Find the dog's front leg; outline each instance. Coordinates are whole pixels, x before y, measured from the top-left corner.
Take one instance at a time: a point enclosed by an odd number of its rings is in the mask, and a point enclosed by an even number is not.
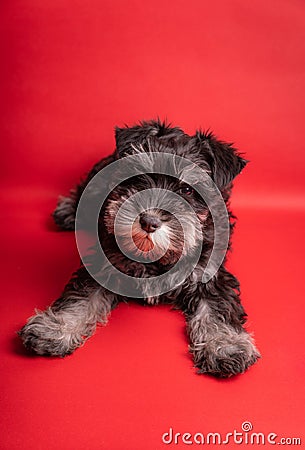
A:
[[[27,323],[18,333],[22,339],[25,346],[29,349],[40,355],[55,356],[65,356],[72,353],[75,349],[81,345],[94,333],[97,323],[106,323],[107,317],[112,309],[116,306],[117,302],[116,296],[101,286],[93,279],[90,276],[85,268],[81,267],[75,274],[66,287],[61,297],[52,304],[49,308],[44,311],[36,311],[36,315],[30,318]]]
[[[248,367],[255,363],[260,356],[252,338],[242,326],[242,322],[238,323],[238,319],[234,310],[228,307],[227,311],[220,311],[226,307],[215,308],[215,298],[212,303],[208,298],[201,298],[198,302],[195,311],[187,315],[187,327],[190,340],[190,349],[193,355],[195,366],[199,368],[199,373],[208,373],[220,377],[228,377],[239,373],[243,373]]]

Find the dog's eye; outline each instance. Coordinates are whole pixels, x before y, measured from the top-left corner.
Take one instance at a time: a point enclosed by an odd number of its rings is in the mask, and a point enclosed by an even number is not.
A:
[[[189,196],[193,194],[193,188],[192,188],[189,186],[183,186],[179,189],[179,193],[184,194],[182,195],[187,195]]]

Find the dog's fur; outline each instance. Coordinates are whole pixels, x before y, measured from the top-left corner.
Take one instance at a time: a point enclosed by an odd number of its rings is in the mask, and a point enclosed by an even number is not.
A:
[[[199,262],[192,273],[184,282],[168,293],[155,297],[146,297],[142,301],[150,304],[169,303],[183,311],[187,321],[187,328],[195,365],[201,373],[208,373],[222,378],[243,372],[258,359],[260,355],[251,337],[243,327],[247,316],[239,300],[239,282],[222,264],[215,276],[205,284],[200,281],[214,242],[214,230],[212,216],[205,203],[198,195],[175,178],[152,173],[137,176],[115,188],[107,199],[101,210],[99,232],[105,253],[115,267],[133,277],[149,277],[165,273],[182,257],[188,258],[201,238],[202,248]],[[98,162],[84,181],[73,190],[70,197],[61,197],[53,216],[57,225],[64,230],[73,230],[78,202],[87,184],[98,172],[109,164],[130,154],[153,151],[181,156],[198,165],[211,176],[227,205],[232,231],[234,218],[229,209],[228,203],[233,179],[238,175],[247,163],[231,145],[220,141],[211,133],[197,132],[193,137],[186,134],[180,129],[157,120],[141,123],[133,127],[115,128],[116,148],[113,154]],[[40,355],[64,356],[70,354],[94,333],[97,323],[105,323],[111,311],[123,298],[103,287],[89,275],[85,267],[81,266],[64,290],[62,296],[43,312],[38,311],[19,332],[25,346]],[[114,220],[121,205],[134,193],[150,188],[162,188],[179,194],[190,204],[200,223],[195,224],[185,210],[185,225],[188,231],[185,238],[181,226],[172,213],[155,209],[148,211],[161,225],[160,230],[154,234],[154,246],[156,250],[157,261],[140,262],[130,259],[120,251],[114,236]],[[146,246],[152,241],[147,239],[147,233],[140,227],[140,215],[133,228],[133,242],[142,250],[147,251]],[[164,233],[169,241],[168,251],[158,259],[158,248],[162,252]],[[122,236],[125,248],[129,246],[128,238]],[[184,254],[181,243],[185,243]],[[184,212],[179,205],[182,216]]]

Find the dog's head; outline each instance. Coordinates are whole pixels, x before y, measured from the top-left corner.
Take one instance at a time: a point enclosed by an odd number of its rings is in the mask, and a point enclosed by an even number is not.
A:
[[[134,127],[116,128],[116,159],[126,158],[126,164],[129,156],[133,155],[132,164],[137,166],[137,174],[119,184],[108,197],[103,209],[103,220],[108,232],[115,235],[122,251],[135,256],[139,255],[148,261],[157,260],[164,265],[176,263],[182,255],[191,255],[199,243],[203,241],[209,210],[205,200],[196,188],[206,180],[195,174],[192,179],[192,167],[198,166],[204,174],[209,175],[219,190],[225,191],[235,177],[245,167],[246,162],[231,145],[217,140],[211,133],[207,134],[199,131],[193,136],[187,135],[179,128],[168,125],[159,121],[144,122]],[[186,165],[180,164],[180,158],[190,162]],[[157,159],[152,156],[161,155]]]

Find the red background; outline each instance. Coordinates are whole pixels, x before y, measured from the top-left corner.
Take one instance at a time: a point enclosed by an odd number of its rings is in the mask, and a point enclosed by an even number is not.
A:
[[[1,449],[117,449],[128,450],[165,448],[160,436],[172,427],[177,432],[231,432],[248,419],[256,432],[275,433],[280,437],[302,437],[304,422],[304,228],[305,220],[304,91],[305,10],[303,0],[252,1],[236,0],[143,1],[137,0],[73,0],[15,0],[1,3],[1,190],[2,261],[1,340]],[[252,161],[236,182],[232,204],[239,220],[234,239],[234,251],[228,264],[241,281],[243,302],[249,315],[248,328],[254,333],[263,358],[244,375],[223,381],[196,374],[189,356],[182,314],[167,307],[141,307],[134,304],[121,305],[113,313],[109,323],[72,356],[65,359],[47,359],[27,356],[14,334],[37,307],[43,309],[58,295],[79,261],[73,233],[58,233],[49,217],[59,193],[65,193],[96,160],[114,149],[113,127],[160,115],[192,133],[198,127],[211,128],[223,139],[231,140]]]

